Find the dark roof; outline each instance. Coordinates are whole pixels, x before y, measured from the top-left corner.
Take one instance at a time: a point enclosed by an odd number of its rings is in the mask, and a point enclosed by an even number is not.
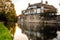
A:
[[[36,3],[34,4],[29,5],[29,7],[35,6],[39,7],[44,6],[46,8],[50,8],[48,9],[55,8],[53,5],[44,4],[40,3]]]
[[[29,7],[35,6],[39,7],[44,6],[44,8],[50,9],[48,10],[52,12],[57,12],[57,9],[52,5],[44,4],[40,3],[37,3],[29,5]]]

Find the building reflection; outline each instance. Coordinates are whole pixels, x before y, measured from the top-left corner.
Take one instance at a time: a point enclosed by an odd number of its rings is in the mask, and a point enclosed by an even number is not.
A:
[[[46,40],[47,40],[55,38],[57,36],[56,31],[57,33],[57,28],[49,26],[47,26],[43,28],[42,27],[41,25],[40,27],[40,23],[23,23],[19,25],[21,26],[20,27],[24,30],[22,31],[27,35],[29,39],[34,40],[43,40],[41,39]]]
[[[20,25],[23,30],[25,31],[23,32],[27,34],[29,39],[37,40],[35,39],[39,38],[40,40],[40,31],[39,33],[40,29],[39,26],[40,28],[40,23],[24,23],[22,24],[24,25],[20,24]],[[23,29],[23,28],[24,28],[25,29]]]

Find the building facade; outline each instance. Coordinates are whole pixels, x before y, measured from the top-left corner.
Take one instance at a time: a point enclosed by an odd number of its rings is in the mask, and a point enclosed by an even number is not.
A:
[[[22,14],[24,14],[24,18],[23,16],[19,16],[22,18],[19,20],[22,20],[23,18],[24,22],[42,22],[40,21],[44,18],[42,17],[45,16],[49,15],[47,16],[52,15],[56,15],[57,10],[54,6],[50,5],[49,6],[47,0],[45,4],[44,5],[41,1],[41,3],[31,4],[29,2],[28,6],[29,5],[27,9],[22,11]],[[48,15],[45,15],[46,14]]]
[[[46,40],[46,38],[49,38],[44,34],[45,31],[47,33],[48,32],[48,33],[51,32],[53,35],[56,31],[58,29],[59,30],[60,29],[60,26],[59,25],[60,23],[59,21],[60,21],[60,15],[56,15],[57,14],[57,9],[53,5],[49,5],[47,1],[46,4],[43,4],[42,2],[40,3],[33,4],[31,5],[30,3],[27,9],[22,11],[22,14],[19,16],[20,17],[20,23],[22,23],[21,27],[22,26],[21,28],[24,30],[25,33],[27,34],[29,39],[32,39],[32,40],[44,40],[45,39]],[[44,39],[42,39],[42,37],[45,37]],[[59,29],[58,26],[59,26]],[[49,29],[47,30],[47,29]],[[53,31],[51,32],[51,31]],[[23,14],[23,15],[22,15]],[[51,30],[51,31],[50,30]],[[53,33],[52,32],[53,32]],[[49,36],[50,37],[50,36]],[[36,39],[35,39],[36,38]]]

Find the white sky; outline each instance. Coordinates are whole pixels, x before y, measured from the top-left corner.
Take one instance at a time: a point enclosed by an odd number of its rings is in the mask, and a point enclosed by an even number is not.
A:
[[[41,2],[41,0],[12,0],[13,4],[14,2],[16,13],[17,15],[21,14],[21,11],[26,9],[28,7],[28,3],[32,4]],[[58,10],[59,13],[60,11],[60,10],[59,6],[60,8],[59,3],[60,3],[59,0],[47,0],[48,2],[48,4],[55,6]],[[46,0],[43,0],[43,2],[44,4]]]

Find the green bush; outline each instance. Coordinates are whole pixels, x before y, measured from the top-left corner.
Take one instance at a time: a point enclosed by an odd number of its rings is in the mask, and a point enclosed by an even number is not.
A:
[[[8,30],[3,24],[4,23],[0,23],[0,40],[12,40],[12,38]]]

